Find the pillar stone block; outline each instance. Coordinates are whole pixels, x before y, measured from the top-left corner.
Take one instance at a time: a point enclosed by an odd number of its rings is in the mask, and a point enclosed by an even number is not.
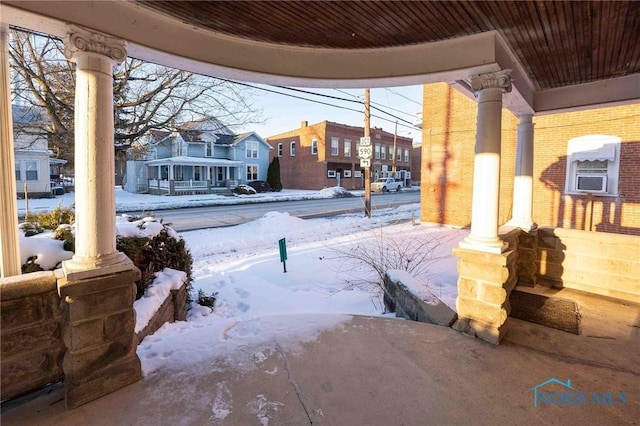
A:
[[[509,297],[510,293],[517,282],[517,254],[512,249],[501,254],[483,252],[464,248],[455,248],[452,253],[459,258],[458,267],[459,272],[458,289],[458,297],[456,303],[459,320],[454,328],[458,330],[480,338],[494,344],[498,344],[505,334],[506,330],[505,326],[510,310]]]
[[[134,282],[141,276],[139,270],[135,267],[127,271],[73,281],[69,281],[63,277],[58,280],[58,290],[61,300],[61,308],[64,321],[63,334],[66,350],[62,364],[65,376],[65,400],[67,408],[74,408],[135,382],[141,379],[141,365],[136,353],[135,314],[133,307],[136,289]]]
[[[506,300],[500,305],[477,299],[470,299],[458,297],[456,301],[456,305],[458,312],[463,312],[466,318],[473,319],[498,328],[505,322],[509,314],[510,306]]]

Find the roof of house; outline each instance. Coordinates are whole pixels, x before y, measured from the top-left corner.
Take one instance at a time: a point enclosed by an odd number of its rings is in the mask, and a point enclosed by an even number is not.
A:
[[[236,161],[224,159],[200,157],[180,156],[172,157],[146,161],[145,163],[149,166],[176,165],[190,165],[213,166],[240,166],[244,164],[242,161]]]
[[[12,116],[14,125],[38,124],[39,123],[49,122],[49,119],[42,108],[32,105],[12,104]]]

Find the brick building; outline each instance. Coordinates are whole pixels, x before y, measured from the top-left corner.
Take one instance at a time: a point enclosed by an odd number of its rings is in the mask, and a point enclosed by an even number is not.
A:
[[[534,129],[533,218],[538,225],[636,235],[640,235],[640,124],[640,104],[628,105],[533,117]],[[422,221],[467,226],[471,223],[471,212],[477,103],[445,83],[424,85],[424,94],[421,191]],[[499,212],[499,223],[504,224],[511,218],[512,210],[518,118],[503,108],[502,117],[501,174]]]
[[[364,134],[363,128],[326,121],[311,125],[303,121],[300,128],[269,137],[265,140],[274,148],[270,155],[279,157],[282,184],[285,188],[317,190],[338,185],[348,189],[364,189],[364,175],[358,157],[359,140]],[[411,138],[397,136],[394,150],[394,134],[375,127],[370,132],[374,153],[371,169],[372,179],[386,176],[392,173],[395,161],[396,176],[404,181],[404,185],[410,185],[412,179],[411,170],[413,155],[420,155],[419,149],[413,149]]]

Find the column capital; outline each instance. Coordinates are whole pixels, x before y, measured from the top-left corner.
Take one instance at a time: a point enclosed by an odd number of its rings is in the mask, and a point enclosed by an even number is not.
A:
[[[68,25],[69,32],[68,33],[64,53],[67,59],[73,61],[77,52],[87,52],[106,56],[117,62],[123,61],[126,57],[126,43],[124,40],[93,31],[74,25]]]
[[[476,92],[486,89],[500,89],[506,93],[511,92],[512,88],[511,69],[505,69],[499,71],[477,75],[471,77],[471,83],[472,89]]]

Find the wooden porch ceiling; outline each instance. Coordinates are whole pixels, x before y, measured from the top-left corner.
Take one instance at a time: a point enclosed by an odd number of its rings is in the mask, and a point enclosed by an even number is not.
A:
[[[141,6],[197,27],[232,36],[274,44],[320,48],[359,49],[405,46],[450,39],[495,30],[501,34],[519,60],[536,90],[559,88],[640,73],[640,2],[634,1],[209,1],[142,1],[136,2]]]

